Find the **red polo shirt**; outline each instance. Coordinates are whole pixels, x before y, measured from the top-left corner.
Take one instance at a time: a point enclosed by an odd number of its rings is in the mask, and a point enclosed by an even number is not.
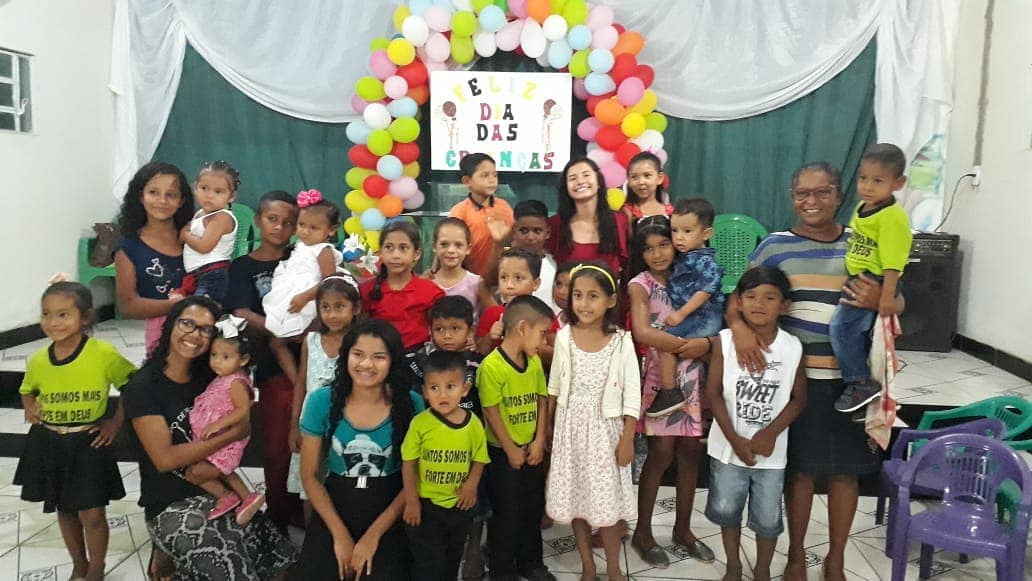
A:
[[[505,305],[496,305],[486,308],[481,316],[475,332],[476,337],[482,337],[490,335],[491,327],[502,318],[505,310]],[[552,324],[549,333],[554,335],[559,329],[559,323],[557,318],[553,316]],[[493,343],[492,348],[498,347],[502,341],[497,341]]]
[[[372,299],[370,295],[376,283],[376,278],[368,280],[360,285],[362,308],[370,317],[381,319],[392,323],[401,335],[406,351],[419,346],[430,340],[429,326],[426,315],[430,307],[446,294],[435,283],[413,274],[412,278],[406,286],[399,290],[391,289],[385,280],[381,284],[382,298],[378,301]]]

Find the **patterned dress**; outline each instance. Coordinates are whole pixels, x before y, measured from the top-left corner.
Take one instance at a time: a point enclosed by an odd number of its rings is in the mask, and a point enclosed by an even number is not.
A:
[[[216,377],[200,395],[195,400],[189,416],[192,433],[195,439],[201,439],[205,428],[212,423],[235,411],[230,392],[231,383],[235,380],[243,381],[249,391],[251,387],[249,376],[239,371],[229,375]],[[231,443],[210,455],[207,460],[215,466],[224,474],[231,474],[239,465],[245,448],[249,440],[249,436]]]
[[[617,466],[615,452],[623,427],[623,417],[605,418],[601,412],[601,402],[611,360],[619,343],[614,334],[605,347],[594,353],[582,351],[571,341],[573,380],[567,405],[556,408],[553,448],[546,493],[546,512],[557,522],[567,523],[576,518],[583,519],[594,527],[612,526],[622,519],[629,520],[636,518],[636,496],[632,486],[630,466]]]
[[[684,360],[679,362],[676,375],[677,386],[684,393],[685,401],[683,408],[665,417],[653,418],[646,417],[644,413],[656,396],[655,388],[661,384],[661,375],[658,351],[650,346],[645,355],[643,370],[643,380],[642,411],[637,427],[637,431],[648,436],[668,436],[699,437],[703,436],[702,403],[701,394],[705,379],[704,368],[699,360]],[[665,286],[655,279],[649,272],[645,271],[632,279],[629,284],[638,284],[644,288],[649,298],[650,323],[663,320],[674,310]]]

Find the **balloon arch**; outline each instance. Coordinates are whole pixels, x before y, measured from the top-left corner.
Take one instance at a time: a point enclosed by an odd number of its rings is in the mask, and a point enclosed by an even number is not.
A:
[[[604,5],[590,5],[584,0],[411,0],[395,9],[392,22],[399,33],[391,39],[374,39],[368,64],[371,75],[358,79],[351,105],[363,120],[350,123],[345,132],[352,143],[348,156],[354,167],[347,172],[346,181],[351,189],[343,201],[352,214],[344,223],[346,233],[360,236],[372,251],[378,250],[380,228],[403,212],[421,207],[425,200],[416,180],[419,175],[419,108],[429,100],[429,71],[448,69],[450,64],[465,65],[478,56],[488,59],[498,51],[517,51],[547,67],[572,74],[574,96],[585,102],[590,116],[579,123],[576,134],[588,143],[588,156],[600,164],[611,205],[622,205],[627,162],[641,150],[650,150],[666,162],[662,136],[668,120],[655,110],[657,97],[650,87],[654,79],[653,68],[636,60],[644,44],[643,36],[616,23],[612,9]]]

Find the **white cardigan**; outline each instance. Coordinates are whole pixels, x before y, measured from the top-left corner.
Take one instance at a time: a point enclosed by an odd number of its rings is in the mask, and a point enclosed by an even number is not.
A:
[[[616,333],[616,339],[619,344],[610,361],[601,404],[602,417],[613,418],[624,416],[639,417],[641,402],[641,379],[637,355],[630,333],[619,329]],[[557,397],[557,406],[562,407],[568,403],[573,377],[571,347],[573,342],[571,326],[567,325],[557,332],[548,387],[548,395]]]

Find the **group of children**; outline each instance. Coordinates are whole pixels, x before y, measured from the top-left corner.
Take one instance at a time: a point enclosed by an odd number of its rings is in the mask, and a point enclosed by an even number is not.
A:
[[[663,435],[642,424],[650,419],[689,424],[687,436],[703,436],[702,383],[685,383],[686,339],[705,338],[710,361],[704,385],[714,423],[708,430],[712,477],[705,515],[721,527],[730,579],[741,575],[738,547],[742,513],[747,501],[757,540],[756,578],[767,578],[775,540],[782,530],[780,502],[789,426],[807,401],[799,340],[777,327],[788,306],[789,282],[780,270],[760,266],[744,273],[735,292],[741,317],[770,347],[764,372],[753,375],[738,365],[730,331],[723,328],[722,272],[706,242],[713,233],[714,209],[705,199],[680,200],[672,207],[663,196],[661,163],[647,152],[629,162],[629,185],[636,199],[627,210],[637,222],[630,273],[615,272],[603,262],[556,264],[544,246],[551,230],[543,203],[525,200],[512,209],[494,194],[498,175],[489,156],[467,155],[461,166],[469,197],[434,229],[432,266],[424,277],[414,272],[422,253],[420,232],[412,222],[393,221],[382,230],[377,274],[360,283],[338,266],[341,255],[330,241],[339,224],[339,210],[312,189],[294,200],[280,191],[263,195],[256,220],[263,243],[249,255],[229,264],[237,223],[228,208],[240,183],[238,173],[223,161],[206,164],[194,185],[199,209],[180,233],[187,275],[181,292],[210,295],[233,311],[211,329],[195,329],[212,340],[209,362],[217,377],[196,402],[189,419],[194,438],[208,438],[251,412],[251,365],[277,364],[292,385],[286,448],[298,453],[305,395],[334,381],[345,337],[358,317],[381,318],[397,328],[405,350],[403,387],[421,394],[427,408],[412,420],[399,450],[404,480],[404,522],[413,546],[414,569],[431,578],[455,578],[461,561],[479,564],[483,522],[488,522],[487,559],[491,578],[553,579],[544,566],[540,531],[544,517],[572,524],[586,579],[594,578],[593,528],[605,552],[608,577],[623,578],[617,553],[628,520],[643,516],[630,480],[635,432]],[[108,387],[123,385],[134,368],[110,345],[87,334],[95,316],[88,289],[75,283],[58,282],[43,294],[41,327],[53,344],[30,358],[21,391],[27,420],[33,424],[15,479],[26,500],[43,501],[46,513],[57,509],[63,536],[73,558],[73,577],[102,578],[107,539],[103,506],[125,494],[109,446],[122,422],[121,408],[105,421]],[[855,235],[847,259],[850,275],[869,273],[885,277],[879,312],[890,315],[910,236],[891,193],[903,185],[904,160],[895,146],[877,145],[865,154],[860,170],[860,203],[851,223]],[[247,440],[240,440],[187,469],[183,476],[217,498],[211,520],[231,512],[244,525],[265,502],[235,475]],[[832,327],[836,355],[852,350],[841,411],[855,410],[878,395],[862,366],[872,313],[842,310]],[[648,562],[663,566],[665,557],[640,521],[632,543]],[[713,560],[709,547],[675,529],[675,539],[699,559]],[[148,199],[161,193],[143,186],[137,194],[144,213],[161,209]],[[303,494],[296,455],[290,465],[287,488]],[[654,499],[658,478],[644,479],[637,494]],[[643,378],[637,341],[648,345]],[[653,333],[679,338],[675,348],[654,348],[671,343]],[[297,243],[285,253],[296,220]],[[631,305],[619,305],[625,288]]]

